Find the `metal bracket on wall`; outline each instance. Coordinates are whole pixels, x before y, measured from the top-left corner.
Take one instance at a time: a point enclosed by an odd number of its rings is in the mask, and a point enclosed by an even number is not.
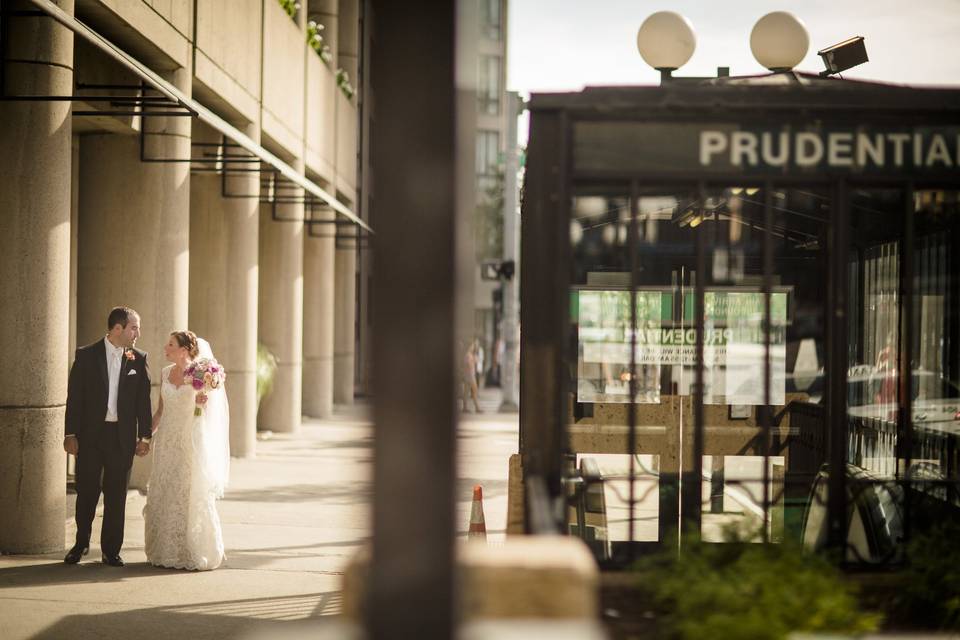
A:
[[[76,82],[71,95],[8,95],[6,86],[7,64],[11,62],[32,62],[10,58],[8,49],[11,17],[48,17],[45,12],[37,10],[18,10],[0,9],[0,101],[9,102],[67,102],[106,103],[109,108],[72,110],[71,115],[75,117],[89,116],[126,117],[194,117],[199,114],[182,101],[171,99],[145,83],[135,84],[105,84]],[[82,91],[111,91],[111,95],[82,95]]]
[[[305,224],[308,238],[336,238],[336,225],[337,221],[335,216],[331,219],[317,219],[316,214],[317,210],[331,211],[332,209],[323,202],[311,202],[305,206],[305,215],[309,212],[309,217],[305,220]],[[334,233],[330,233],[331,229],[332,224]]]
[[[221,154],[200,153],[197,157],[185,158],[151,158],[141,149],[143,161],[176,162],[189,162],[193,173],[220,173],[225,179],[227,175],[271,171],[280,174],[288,184],[281,186],[300,192],[278,194],[274,191],[269,200],[275,210],[277,202],[308,203],[307,194],[328,203],[340,215],[361,227],[370,228],[346,206],[311,180],[202,104],[167,81],[158,73],[91,28],[49,0],[29,0],[39,11],[11,11],[8,0],[0,0],[0,100],[75,101],[106,102],[111,110],[77,111],[72,115],[93,117],[102,116],[195,117],[211,127],[235,144],[231,149],[241,148],[251,156],[227,152],[227,144]],[[82,85],[82,89],[99,90],[113,95],[84,96],[74,90],[70,96],[7,96],[5,81],[9,62],[11,23],[16,22],[18,16],[51,18],[91,44],[120,65],[123,69],[139,78],[139,84],[117,85]],[[274,186],[281,181],[273,177]],[[262,198],[258,192],[250,197]]]
[[[305,219],[304,223],[307,228],[307,236],[313,238],[335,238],[335,249],[347,249],[356,247],[369,248],[370,234],[349,220],[329,219],[315,219],[315,212],[317,208],[330,210],[323,202],[314,198],[312,202],[308,202],[305,213],[309,212],[309,218]],[[355,233],[347,233],[343,231],[351,227],[356,227]],[[333,233],[329,233],[332,225]],[[353,245],[348,244],[352,241]]]

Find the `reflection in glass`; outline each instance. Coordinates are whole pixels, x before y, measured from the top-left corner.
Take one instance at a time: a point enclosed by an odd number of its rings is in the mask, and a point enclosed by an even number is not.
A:
[[[785,458],[781,456],[770,456],[767,460],[768,467],[766,476],[769,480],[766,494],[770,507],[764,510],[764,456],[751,456],[714,455],[704,457],[702,487],[702,540],[709,542],[723,542],[735,534],[738,540],[762,541],[762,534],[765,529],[771,542],[782,542],[784,534],[784,498]]]
[[[943,482],[960,480],[960,360],[960,280],[958,276],[960,252],[960,194],[955,191],[930,190],[916,192],[913,205],[915,236],[913,287],[912,380],[912,441],[909,477],[920,482],[915,485],[921,494],[921,504],[937,514],[952,505],[960,508],[960,495],[956,485]]]
[[[636,373],[634,402],[656,403],[660,402],[660,334],[664,322],[669,322],[672,309],[672,296],[669,292],[639,291],[635,293],[636,305],[637,331],[631,330],[630,292],[611,290],[582,290],[574,292],[579,332],[577,402],[628,402],[631,377],[631,344],[635,344],[634,358]]]
[[[897,430],[899,417],[900,315],[901,259],[903,196],[900,190],[886,189],[856,190],[851,197],[850,269],[848,278],[850,317],[848,345],[847,410],[849,421],[848,461],[876,478],[893,478],[897,471],[896,456]]]

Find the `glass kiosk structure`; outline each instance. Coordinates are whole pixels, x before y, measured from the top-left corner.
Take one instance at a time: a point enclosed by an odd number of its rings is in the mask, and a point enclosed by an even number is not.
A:
[[[829,79],[790,72],[750,78],[723,78],[642,88],[589,88],[579,93],[533,95],[522,211],[521,452],[527,532],[561,530],[585,537],[601,561],[617,565],[690,531],[719,542],[730,527],[756,540],[801,539],[806,546],[842,548],[847,563],[880,565],[898,562],[911,531],[941,517],[958,517],[960,460],[960,91],[914,88]]]

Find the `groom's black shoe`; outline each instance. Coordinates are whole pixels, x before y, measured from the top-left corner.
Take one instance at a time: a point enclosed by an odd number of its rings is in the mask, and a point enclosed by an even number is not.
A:
[[[64,559],[64,563],[69,564],[75,564],[79,562],[83,556],[87,555],[89,551],[89,547],[82,547],[79,545],[74,545],[67,554]]]
[[[102,554],[102,562],[105,564],[116,567],[120,567],[124,566],[124,562],[119,555],[112,555]]]

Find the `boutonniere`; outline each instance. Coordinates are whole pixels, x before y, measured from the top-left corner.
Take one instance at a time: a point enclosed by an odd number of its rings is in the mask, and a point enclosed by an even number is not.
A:
[[[133,350],[131,349],[127,349],[123,352],[128,361],[132,361],[135,360],[135,354]]]

